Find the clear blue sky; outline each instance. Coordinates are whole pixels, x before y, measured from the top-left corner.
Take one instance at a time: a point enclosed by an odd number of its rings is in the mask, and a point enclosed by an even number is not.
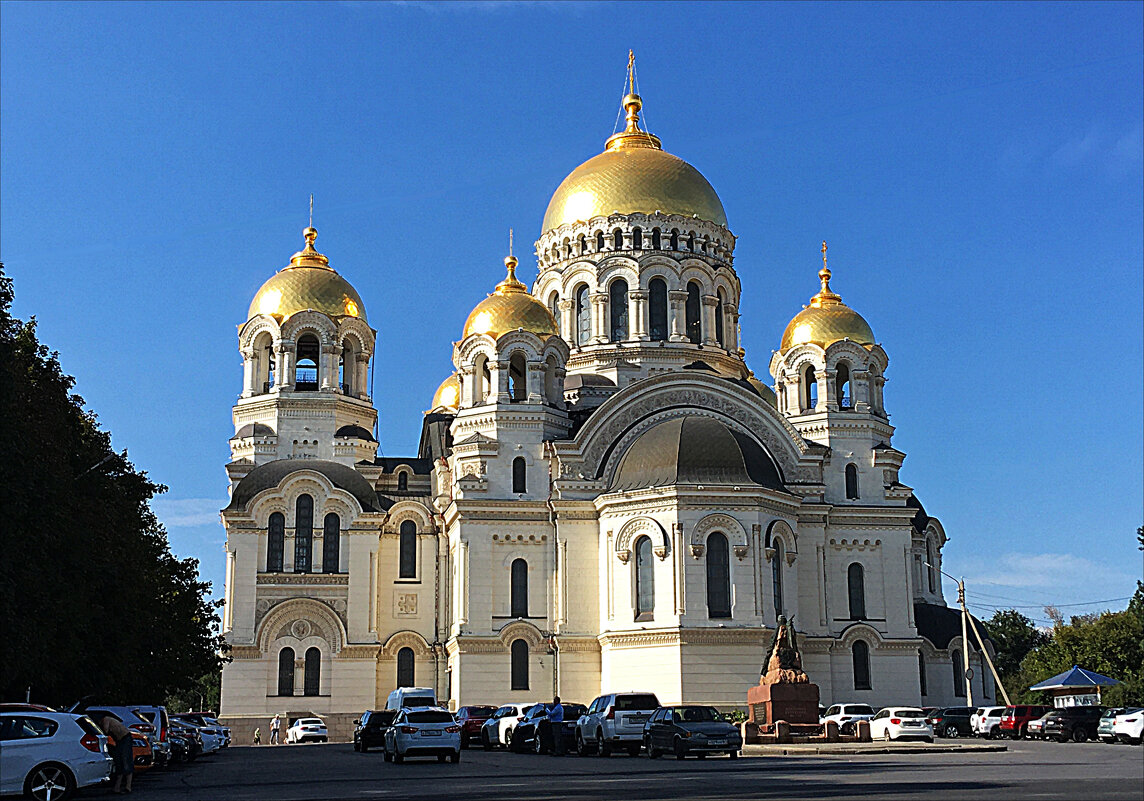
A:
[[[178,555],[195,555],[220,593],[224,562],[217,510],[225,504],[230,411],[243,377],[235,336],[254,291],[300,247],[311,191],[320,248],[360,291],[380,343],[375,392],[385,455],[412,455],[433,390],[450,371],[451,346],[468,312],[501,277],[508,227],[531,244],[552,191],[577,164],[598,152],[616,120],[629,46],[635,48],[646,122],[671,151],[696,165],[720,192],[737,244],[743,336],[750,364],[763,377],[785,324],[815,290],[821,240],[829,241],[835,290],[866,316],[891,358],[885,399],[907,460],[901,476],[947,528],[946,568],[966,577],[981,614],[991,606],[1069,604],[1128,597],[1142,568],[1133,533],[1144,519],[1142,460],[1142,5],[1138,3],[838,4],[6,3],[0,6],[1,255],[16,284],[16,314],[40,319],[40,334],[135,464],[172,489],[156,506]]]

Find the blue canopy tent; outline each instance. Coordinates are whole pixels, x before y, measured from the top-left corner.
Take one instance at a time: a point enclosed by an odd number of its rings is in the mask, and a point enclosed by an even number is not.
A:
[[[1071,669],[1031,686],[1029,689],[1035,691],[1045,691],[1053,693],[1054,707],[1085,706],[1100,705],[1100,687],[1120,684],[1118,680],[1080,668],[1074,665]]]

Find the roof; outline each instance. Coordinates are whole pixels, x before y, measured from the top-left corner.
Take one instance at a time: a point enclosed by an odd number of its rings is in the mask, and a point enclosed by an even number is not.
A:
[[[399,466],[406,466],[410,468],[415,475],[429,475],[432,471],[433,460],[428,458],[396,457],[378,457],[374,463],[379,466],[383,467],[384,471],[388,473],[393,473]]]
[[[906,500],[906,506],[917,510],[911,521],[914,530],[920,534],[924,533],[930,519],[919,499],[915,495],[911,494]]]
[[[358,425],[346,425],[339,428],[335,433],[335,437],[350,437],[364,440],[372,442],[376,441],[370,431]]]
[[[926,637],[938,650],[947,648],[952,640],[961,636],[961,610],[924,602],[916,602],[914,606],[915,622],[919,636]],[[974,617],[978,630],[984,639],[991,640],[980,620]],[[975,640],[970,631],[970,639]]]
[[[261,423],[248,423],[239,429],[232,439],[236,439],[260,436],[274,436],[275,432],[273,428],[268,425]]]
[[[384,506],[379,500],[376,492],[367,479],[351,467],[337,462],[319,459],[283,459],[269,462],[255,467],[234,488],[228,510],[244,509],[257,494],[267,489],[278,487],[285,478],[294,472],[305,471],[319,472],[337,487],[352,494],[365,511],[377,511]]]
[[[1071,669],[1031,686],[1029,690],[1046,690],[1103,686],[1119,684],[1118,680],[1080,668],[1074,665]]]

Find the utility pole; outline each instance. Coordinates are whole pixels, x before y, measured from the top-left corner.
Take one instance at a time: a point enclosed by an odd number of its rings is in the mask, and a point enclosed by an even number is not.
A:
[[[970,647],[967,632],[967,625],[968,613],[965,600],[964,582],[962,578],[958,582],[958,602],[962,611],[961,622],[965,687],[966,691],[967,705],[973,708],[972,681],[972,671],[970,666],[969,653]]]

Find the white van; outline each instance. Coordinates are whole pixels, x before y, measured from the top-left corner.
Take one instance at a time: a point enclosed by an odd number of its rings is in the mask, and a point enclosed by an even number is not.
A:
[[[434,689],[419,687],[403,687],[395,690],[389,694],[386,704],[386,710],[398,710],[415,707],[437,707]]]

